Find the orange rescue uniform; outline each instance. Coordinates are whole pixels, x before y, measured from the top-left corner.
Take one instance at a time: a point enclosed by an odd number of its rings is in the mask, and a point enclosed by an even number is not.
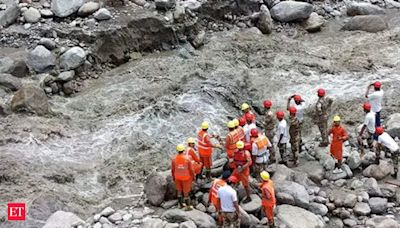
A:
[[[243,127],[240,126],[239,125],[235,131],[237,132],[238,137],[240,141],[245,141],[245,133]]]
[[[233,160],[236,149],[236,144],[239,140],[239,135],[237,131],[235,129],[234,131],[230,131],[226,137],[226,139],[225,146],[227,155],[229,162],[229,167],[232,168],[233,168]]]
[[[218,205],[218,189],[221,187],[226,185],[226,182],[224,180],[220,179],[215,179],[213,182],[209,192],[209,202],[210,202],[216,207],[214,208],[219,208]]]
[[[329,135],[332,134],[332,140],[330,148],[330,152],[333,157],[338,160],[342,160],[343,158],[343,142],[348,139],[348,135],[345,129],[340,125],[338,126],[333,126],[329,131]],[[343,139],[338,139],[341,138]]]
[[[200,157],[201,162],[202,162],[204,167],[208,169],[211,169],[212,165],[212,158],[213,146],[210,140],[210,137],[207,131],[201,130],[198,133],[198,150]]]
[[[189,157],[192,161],[192,167],[195,175],[199,174],[201,173],[202,165],[200,160],[196,154],[194,148],[190,147],[188,147],[185,152],[185,155]]]
[[[183,153],[175,156],[172,160],[171,168],[172,176],[175,182],[177,191],[182,192],[187,195],[191,190],[192,182],[194,175],[192,167],[191,159]]]
[[[242,184],[245,187],[249,186],[249,179],[250,171],[250,167],[252,163],[252,159],[250,154],[249,151],[245,150],[238,150],[235,152],[234,161],[234,170],[232,174],[232,176],[235,176]],[[248,162],[250,162],[250,164],[241,171],[243,172],[239,172],[238,170],[238,166],[242,167]]]
[[[262,198],[262,204],[264,212],[269,222],[273,222],[274,220],[274,209],[276,202],[274,188],[273,183],[270,179],[269,181],[264,181],[261,186]]]

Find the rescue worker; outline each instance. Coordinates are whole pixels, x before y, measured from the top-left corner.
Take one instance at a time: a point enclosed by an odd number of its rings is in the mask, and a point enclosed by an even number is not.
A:
[[[189,137],[187,140],[188,147],[187,148],[185,152],[185,155],[192,159],[192,165],[195,176],[193,181],[197,179],[197,178],[201,173],[202,167],[203,165],[200,160],[195,150],[195,138]]]
[[[272,180],[270,180],[270,176],[268,172],[264,171],[263,170],[260,174],[262,181],[260,188],[261,190],[262,205],[264,213],[268,220],[268,222],[269,228],[273,228],[275,227],[274,220],[274,211],[276,203],[275,193],[274,186]]]
[[[289,111],[290,115],[289,120],[289,134],[290,138],[291,150],[293,156],[294,166],[298,166],[299,160],[299,149],[301,125],[300,122],[297,117],[297,110],[296,108],[292,106],[293,107],[289,107]]]
[[[347,140],[348,140],[348,135],[345,129],[340,124],[341,120],[340,116],[335,116],[333,119],[334,123],[328,133],[330,136],[332,133],[332,140],[330,148],[331,157],[332,155],[337,161],[337,163],[335,163],[335,170],[333,170],[333,173],[340,173],[344,171],[341,169],[342,165],[343,153],[343,142]]]
[[[246,103],[244,103],[241,105],[241,109],[243,112],[243,116],[241,116],[247,118],[244,116],[248,113],[251,114],[253,119],[252,120],[253,123],[256,123],[256,117],[255,113],[254,113],[250,110],[250,106]]]
[[[265,110],[264,125],[266,138],[267,137],[270,141],[272,144],[274,139],[274,134],[275,122],[274,115],[271,109],[272,105],[272,102],[269,100],[265,100],[263,103]],[[272,150],[270,152],[270,158],[271,162],[275,162],[275,152],[276,151]]]
[[[321,136],[321,142],[318,147],[326,147],[329,145],[328,132],[328,112],[332,104],[332,99],[325,97],[326,93],[324,89],[321,88],[317,90],[318,100],[315,107],[315,115],[313,119],[315,121],[314,123],[318,126]]]
[[[364,122],[360,131],[357,139],[362,156],[364,153],[364,145],[363,140],[366,139],[367,141],[368,147],[371,148],[373,147],[373,143],[375,131],[375,113],[371,111],[371,107],[370,103],[364,103],[363,105],[363,109],[366,115],[365,116]]]
[[[236,150],[236,144],[239,140],[239,135],[237,131],[235,129],[235,122],[233,121],[229,121],[227,125],[229,132],[226,137],[225,142],[225,147],[227,155],[228,161],[228,167],[229,169],[233,169],[233,162],[234,154]]]
[[[237,194],[236,190],[231,187],[236,184],[239,180],[234,176],[230,176],[226,182],[227,184],[219,188],[217,193],[218,197],[218,202],[219,207],[216,208],[218,213],[219,217],[222,217],[222,228],[231,228],[232,225],[235,228],[240,228],[240,212]]]
[[[205,174],[206,178],[209,179],[211,178],[212,156],[213,150],[213,148],[219,148],[223,149],[221,145],[216,145],[212,144],[211,139],[213,136],[209,134],[208,135],[208,130],[209,126],[208,122],[204,122],[201,124],[201,128],[197,135],[198,145],[198,150]]]
[[[231,172],[227,170],[225,171],[224,171],[222,175],[222,179],[218,179],[220,178],[214,180],[209,191],[209,203],[212,203],[216,209],[219,208],[220,208],[218,197],[218,192],[219,188],[226,185],[227,184],[226,180],[227,181],[231,174]],[[218,214],[217,221],[219,227],[222,226],[223,217]]]
[[[267,168],[268,160],[269,160],[270,152],[272,150],[272,145],[268,139],[265,135],[259,133],[257,129],[252,129],[251,132],[251,136],[253,141],[252,146],[252,150],[251,152],[253,157],[254,173],[256,173],[257,178],[259,177],[259,173]]]
[[[171,168],[171,172],[173,180],[176,186],[177,192],[178,201],[181,208],[185,208],[187,210],[191,210],[192,206],[190,205],[190,201],[189,194],[191,190],[192,185],[192,181],[194,178],[194,172],[192,166],[191,159],[184,154],[185,148],[184,144],[179,144],[176,148],[178,154],[172,159]]]
[[[376,127],[381,126],[381,121],[380,117],[382,106],[382,102],[384,94],[383,90],[381,88],[382,85],[381,82],[377,81],[368,86],[365,96],[368,100],[371,105],[371,110],[376,113],[375,117],[376,119],[375,121]],[[371,87],[374,87],[374,92],[370,94],[369,94]]]
[[[386,155],[389,151],[391,153],[392,161],[393,159],[394,168],[394,172],[393,176],[398,180],[400,180],[400,176],[398,171],[399,169],[399,162],[398,164],[400,150],[398,145],[395,141],[388,133],[384,132],[384,128],[382,127],[377,127],[375,131],[378,136],[376,147],[377,160],[378,162],[380,157],[380,153],[383,149]]]
[[[299,140],[299,144],[298,142],[299,147],[298,151],[301,152],[302,140],[302,132],[301,134],[302,125],[304,119],[305,101],[302,99],[300,95],[292,95],[292,96],[288,98],[287,105],[287,110],[289,111],[291,99],[293,99],[295,104],[294,105],[297,111],[295,112],[297,113],[296,116],[299,121],[300,125]]]
[[[250,133],[251,129],[255,129],[257,128],[255,123],[253,121],[253,114],[252,114],[248,112],[248,113],[245,114],[246,124],[243,128],[245,135],[245,142],[250,143]]]
[[[237,126],[237,129],[239,140],[244,141],[245,141],[245,136],[244,127],[246,124],[246,119],[242,117],[242,118],[239,119],[239,126]]]
[[[278,118],[279,123],[277,127],[277,132],[278,138],[277,147],[279,148],[279,152],[281,156],[281,160],[280,163],[283,164],[287,165],[286,160],[285,162],[284,158],[286,155],[286,145],[288,141],[288,128],[286,120],[284,118],[284,112],[280,111],[279,110],[276,114],[277,120]]]
[[[251,201],[250,194],[249,179],[250,171],[250,167],[252,162],[250,153],[244,149],[244,142],[242,141],[238,141],[236,145],[237,149],[235,153],[234,160],[234,170],[232,174],[232,176],[236,177],[242,184],[245,189],[246,193],[246,197],[244,200],[245,204],[246,203]]]

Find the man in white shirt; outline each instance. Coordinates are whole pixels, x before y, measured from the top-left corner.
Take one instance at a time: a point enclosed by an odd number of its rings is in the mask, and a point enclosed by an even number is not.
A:
[[[288,98],[287,106],[287,110],[289,110],[290,106],[291,99],[293,99],[295,104],[294,105],[295,109],[296,107],[296,116],[300,123],[299,142],[299,153],[301,152],[302,144],[302,136],[301,132],[302,128],[302,124],[304,120],[305,102],[301,97],[300,95],[292,95],[292,96]]]
[[[378,136],[378,138],[376,146],[377,161],[379,162],[380,154],[380,150],[384,150],[386,155],[389,151],[391,153],[392,161],[393,159],[394,169],[394,176],[398,179],[396,180],[400,180],[400,176],[398,172],[399,167],[398,166],[398,158],[400,151],[399,146],[395,141],[388,133],[384,132],[384,131],[383,127],[377,127],[375,131]]]
[[[384,94],[383,90],[381,90],[381,86],[382,84],[378,81],[369,85],[366,92],[365,97],[369,99],[368,100],[371,105],[371,110],[376,113],[376,119],[375,123],[376,127],[382,126],[381,125],[381,121],[380,117],[382,106],[382,102]],[[369,93],[371,87],[374,87],[374,92],[370,94]]]
[[[240,213],[237,195],[237,193],[232,187],[232,185],[236,184],[239,180],[234,176],[230,176],[227,181],[226,179],[227,184],[219,188],[217,193],[218,199],[218,206],[217,211],[219,215],[223,218],[222,227],[231,227],[232,224],[235,228],[240,228]]]
[[[276,116],[279,122],[277,129],[278,142],[277,145],[278,146],[281,157],[281,159],[280,163],[284,164],[283,163],[282,157],[285,156],[286,152],[286,145],[288,141],[288,128],[286,120],[284,118],[284,112],[282,111],[278,111],[276,114]]]
[[[371,148],[373,147],[373,142],[375,131],[375,114],[372,110],[371,112],[371,107],[370,103],[364,103],[363,108],[364,112],[366,113],[363,125],[359,133],[358,140],[359,145],[361,152],[361,154],[364,154],[364,145],[363,141],[365,138],[370,149]]]
[[[254,115],[249,112],[245,114],[246,124],[243,128],[245,133],[245,141],[246,143],[250,143],[250,138],[251,130],[253,129],[257,129],[256,125],[253,121],[254,117],[252,116]]]

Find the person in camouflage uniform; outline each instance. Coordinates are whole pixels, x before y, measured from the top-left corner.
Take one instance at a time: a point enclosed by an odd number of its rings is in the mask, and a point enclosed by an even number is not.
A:
[[[329,145],[328,134],[328,111],[330,108],[332,104],[332,99],[326,97],[325,94],[325,90],[323,89],[319,89],[317,93],[319,98],[316,104],[315,109],[315,118],[314,116],[315,123],[318,127],[321,134],[322,142],[318,145],[321,147],[326,147]]]
[[[300,122],[296,115],[297,111],[295,107],[289,107],[289,111],[290,115],[289,120],[289,130],[291,149],[293,157],[294,165],[295,166],[297,166],[299,162],[298,160],[299,158],[299,153],[300,135],[301,127]],[[286,164],[288,163],[286,159]]]
[[[272,104],[272,102],[268,100],[265,100],[263,103],[265,110],[264,124],[265,134],[268,139],[272,144],[274,139],[274,135],[275,123],[274,114],[271,110]],[[270,160],[272,163],[276,161],[274,148],[273,150],[273,147],[270,151]]]

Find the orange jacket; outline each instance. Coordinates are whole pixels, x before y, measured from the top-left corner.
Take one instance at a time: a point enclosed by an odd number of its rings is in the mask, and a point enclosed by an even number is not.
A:
[[[208,135],[207,131],[200,130],[198,133],[198,151],[201,157],[202,156],[211,156],[211,155],[213,151],[213,144],[211,143],[209,133]]]
[[[237,129],[236,129],[238,137],[239,140],[241,141],[245,141],[245,133],[243,127],[239,126],[238,127]]]
[[[171,170],[172,176],[175,180],[186,181],[192,179],[193,179],[194,175],[192,167],[191,159],[183,153],[182,154],[178,154],[172,159]]]
[[[332,134],[332,142],[330,148],[330,153],[338,160],[342,160],[343,158],[343,142],[347,140],[348,139],[348,135],[345,129],[340,125],[338,126],[333,126],[329,131],[329,135]]]
[[[209,202],[214,203],[212,204],[216,207],[214,208],[218,208],[218,189],[223,186],[227,184],[226,183],[224,180],[220,179],[215,179],[213,182],[211,187],[209,191]]]
[[[234,131],[229,132],[226,138],[225,146],[228,158],[233,158],[235,150],[236,150],[236,143],[239,141],[237,133],[235,129]]]
[[[262,198],[262,205],[265,206],[274,206],[276,203],[276,201],[274,187],[272,180],[268,180],[270,181],[264,181],[261,186]]]
[[[194,149],[195,148],[189,147],[188,147],[185,152],[185,155],[192,159],[194,161],[198,163],[200,162],[200,160],[197,155]]]

